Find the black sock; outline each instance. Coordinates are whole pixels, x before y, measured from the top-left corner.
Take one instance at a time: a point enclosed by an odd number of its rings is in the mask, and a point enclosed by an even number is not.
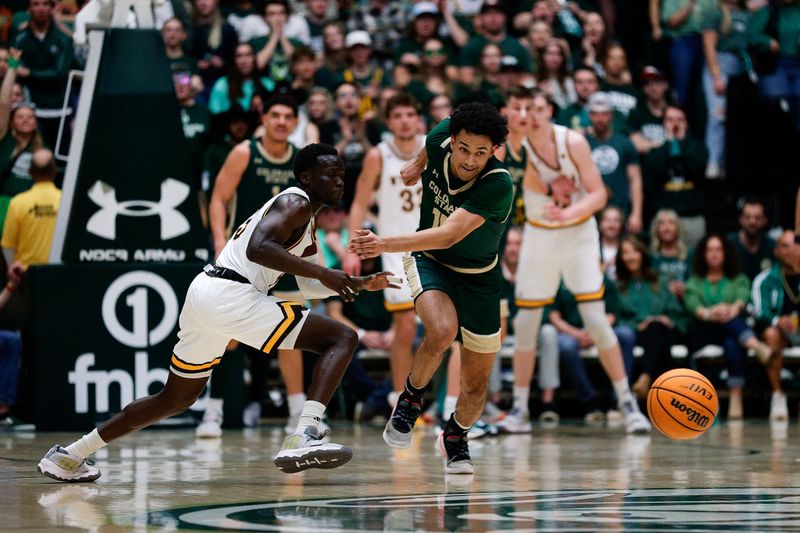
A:
[[[463,437],[465,437],[469,431],[469,429],[465,429],[460,426],[455,420],[455,414],[453,414],[448,421],[445,426],[444,430],[444,434],[449,435],[457,435]]]
[[[425,391],[425,387],[419,388],[412,385],[411,381],[409,376],[406,381],[405,388],[406,392],[414,399],[417,400],[421,399]]]

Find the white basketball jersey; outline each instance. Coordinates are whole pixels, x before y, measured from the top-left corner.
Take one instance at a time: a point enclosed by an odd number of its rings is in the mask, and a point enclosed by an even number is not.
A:
[[[377,146],[382,156],[382,170],[377,193],[378,215],[378,234],[388,236],[412,233],[417,230],[419,223],[422,192],[422,185],[421,180],[413,186],[406,186],[400,176],[400,169],[413,158],[405,158],[400,154],[392,141],[382,141]],[[419,136],[417,140],[420,147],[424,146],[424,136]]]
[[[272,198],[238,228],[223,249],[216,262],[216,266],[231,269],[245,277],[257,290],[267,293],[285,273],[264,267],[247,259],[247,247],[253,232],[260,221],[278,198],[291,194],[301,196],[308,200],[308,194],[298,187],[290,187]],[[316,253],[314,232],[315,228],[315,216],[312,216],[300,239],[286,248],[288,252],[298,257],[311,259]]]
[[[534,167],[538,173],[540,179],[545,185],[553,182],[558,176],[563,175],[573,180],[578,187],[578,191],[572,194],[572,204],[585,196],[586,192],[581,182],[578,170],[569,153],[567,146],[567,136],[568,128],[558,125],[553,125],[554,138],[557,160],[557,168],[553,168],[538,155],[526,137],[523,141],[523,145],[528,155],[528,160]],[[524,187],[524,201],[526,216],[532,224],[545,227],[561,227],[573,224],[577,221],[554,222],[543,218],[544,207],[552,202],[552,198],[542,193],[533,192]]]

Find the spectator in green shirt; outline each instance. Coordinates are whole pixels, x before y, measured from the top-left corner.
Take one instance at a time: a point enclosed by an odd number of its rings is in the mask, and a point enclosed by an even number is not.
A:
[[[198,76],[197,80],[202,86],[202,82],[198,75],[199,71],[197,59],[187,54],[184,49],[184,44],[187,39],[187,33],[185,29],[183,21],[176,16],[167,20],[164,24],[161,31],[164,42],[167,59],[173,71],[188,71],[191,76]]]
[[[240,43],[235,50],[234,63],[226,76],[220,77],[214,84],[209,98],[208,109],[215,114],[225,112],[235,103],[247,110],[251,109],[254,95],[261,93],[268,93],[276,87],[273,80],[267,77],[259,76],[256,69],[256,60],[253,47],[247,43]]]
[[[636,331],[636,343],[643,348],[642,371],[638,378],[631,388],[641,399],[646,397],[653,379],[670,368],[671,354],[671,347],[679,343],[686,332],[687,316],[683,307],[669,289],[666,280],[661,280],[653,269],[647,249],[642,241],[633,236],[625,236],[622,241],[616,260],[617,283],[620,303],[620,324],[626,325]]]
[[[610,46],[604,63],[605,76],[601,82],[601,90],[607,94],[611,102],[613,108],[627,118],[636,107],[641,98],[641,94],[637,87],[632,83],[632,77],[628,65],[627,54],[622,46],[615,44]]]
[[[585,134],[591,125],[587,107],[590,96],[599,91],[599,79],[597,74],[591,67],[581,66],[574,70],[572,75],[577,101],[559,111],[556,117],[556,123]],[[616,132],[627,134],[626,119],[617,111],[613,111],[613,127]]]
[[[263,71],[273,83],[291,80],[290,59],[295,48],[304,45],[301,41],[288,37],[286,31],[289,14],[288,0],[267,0],[265,7],[265,20],[270,31],[268,35],[251,40],[250,43],[256,52],[256,64],[259,71]]]
[[[681,224],[677,213],[670,209],[661,209],[656,214],[651,225],[650,238],[653,261],[653,267],[660,278],[667,281],[670,291],[682,302],[685,294],[685,285],[690,273],[690,265],[692,257],[692,251],[686,244],[683,238]]]
[[[668,104],[666,97],[669,87],[667,80],[661,71],[652,66],[645,66],[639,78],[645,98],[640,100],[637,106],[628,117],[628,125],[631,132],[630,138],[634,145],[642,156],[665,143],[664,114]]]
[[[748,197],[743,200],[739,216],[739,222],[740,230],[728,234],[728,238],[733,243],[742,271],[748,278],[752,282],[758,274],[771,267],[774,261],[773,251],[776,243],[766,233],[768,226],[768,219],[766,215],[766,207],[762,200],[756,198]]]
[[[744,321],[743,314],[750,299],[750,281],[741,273],[732,243],[720,234],[709,234],[699,242],[693,263],[693,274],[687,283],[685,301],[686,307],[694,321],[694,326],[691,332],[691,346],[695,351],[713,343],[723,347],[729,375],[728,384],[730,400],[728,414],[728,419],[740,419],[743,415],[742,390],[745,383],[746,360],[747,356],[745,350],[754,349],[760,361],[769,361],[773,350],[758,339],[753,331]]]

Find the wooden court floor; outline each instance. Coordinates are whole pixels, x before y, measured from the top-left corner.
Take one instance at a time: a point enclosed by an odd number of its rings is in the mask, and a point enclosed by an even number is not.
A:
[[[687,443],[670,441],[657,434],[647,437],[625,436],[620,428],[592,427],[573,421],[548,430],[536,426],[534,435],[494,437],[470,442],[477,472],[472,476],[445,476],[433,432],[418,429],[411,450],[391,450],[382,442],[379,426],[334,426],[333,439],[354,447],[354,460],[339,469],[284,475],[270,461],[284,437],[276,425],[252,430],[228,430],[220,440],[195,440],[192,429],[148,430],[114,443],[95,457],[104,474],[96,483],[67,485],[54,482],[37,474],[35,464],[53,443],[70,443],[75,434],[36,433],[30,434],[0,433],[0,531],[174,531],[178,530],[311,531],[673,531],[800,531],[800,429],[796,418],[778,427],[762,421],[717,424],[705,436]]]

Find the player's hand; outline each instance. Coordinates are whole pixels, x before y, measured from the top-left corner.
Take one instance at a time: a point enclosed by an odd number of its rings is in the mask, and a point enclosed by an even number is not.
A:
[[[570,217],[568,214],[568,209],[563,208],[553,203],[545,205],[543,215],[545,219],[550,221],[557,222],[564,222],[570,219]]]
[[[665,315],[661,315],[656,317],[655,316],[655,320],[659,322],[668,328],[673,329],[674,329],[674,325],[673,321],[667,316]]]
[[[359,289],[357,282],[350,276],[343,271],[331,269],[327,269],[323,275],[319,279],[324,286],[336,292],[343,301],[350,302],[354,301]]]
[[[356,254],[361,260],[376,257],[385,251],[386,246],[384,240],[379,236],[368,230],[361,229],[355,231],[356,236],[352,238],[348,246],[349,251]]]
[[[400,176],[403,182],[407,186],[411,186],[416,184],[420,180],[421,174],[425,170],[425,165],[423,164],[416,158],[402,166],[400,172]]]
[[[779,317],[776,326],[782,331],[787,334],[791,334],[795,333],[796,328],[795,327],[794,322],[791,316],[786,315]]]
[[[685,285],[682,281],[678,280],[673,280],[669,282],[669,289],[678,299],[683,300],[685,293]]]
[[[563,206],[568,206],[571,202],[571,195],[576,192],[578,189],[574,181],[563,174],[556,177],[550,184],[552,191],[553,200],[556,205]]]
[[[342,270],[348,274],[352,276],[356,276],[360,275],[361,271],[361,261],[358,256],[354,253],[348,252],[345,256],[342,262]]]
[[[581,330],[578,336],[578,340],[581,348],[588,348],[593,346],[594,342],[587,330]]]
[[[373,275],[356,277],[353,278],[359,290],[376,291],[382,290],[388,288],[399,289],[400,288],[401,279],[390,272],[380,272]]]

